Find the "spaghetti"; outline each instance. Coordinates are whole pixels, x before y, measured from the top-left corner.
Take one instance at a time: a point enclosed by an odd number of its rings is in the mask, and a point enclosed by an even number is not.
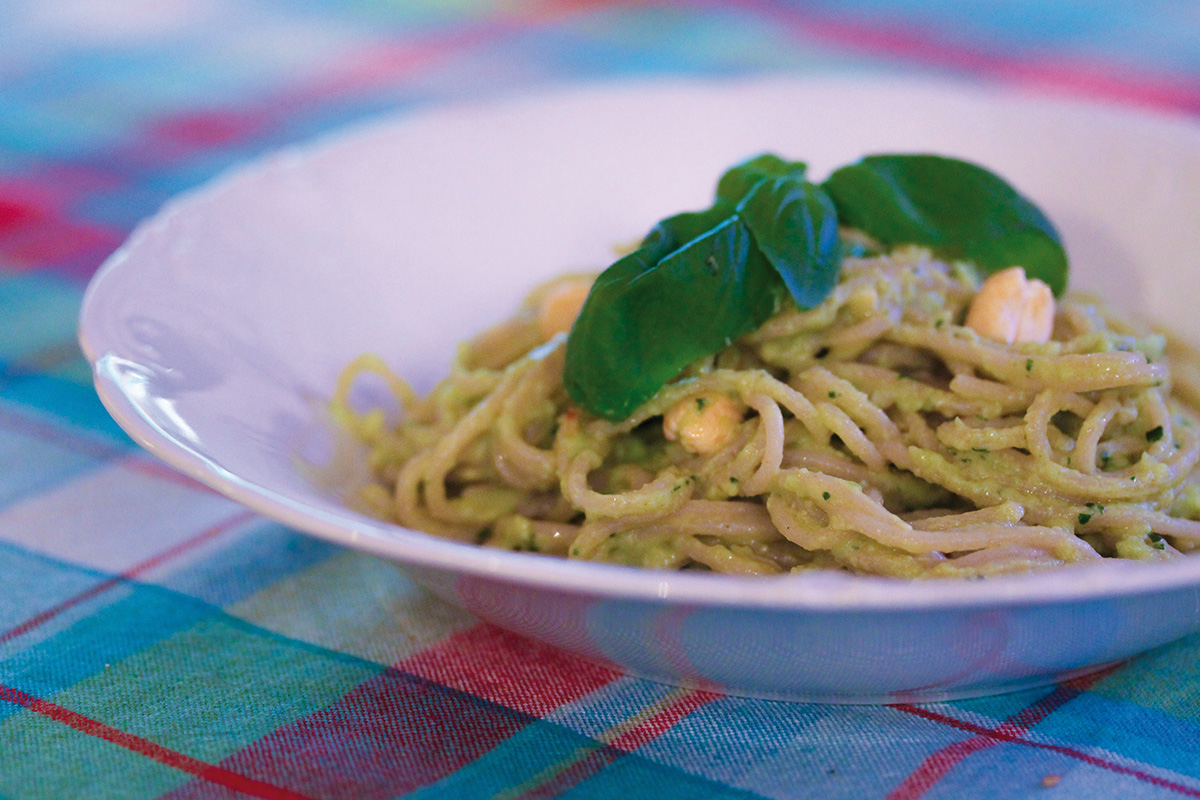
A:
[[[516,316],[462,346],[446,380],[419,398],[376,357],[361,357],[342,374],[332,411],[368,445],[375,482],[364,490],[360,501],[378,515],[415,529],[485,546],[645,567],[760,575],[829,568],[907,578],[987,576],[1111,558],[1173,559],[1200,546],[1200,382],[1200,360],[1187,348],[1115,315],[1091,298],[1068,296],[1057,307],[1049,342],[1008,344],[984,338],[962,323],[980,282],[969,265],[938,260],[922,247],[900,247],[882,255],[846,258],[833,294],[808,312],[789,305],[755,331],[685,370],[627,419],[612,423],[577,408],[563,388],[564,337],[541,327],[535,310],[556,284],[537,289]],[[367,371],[385,375],[404,408],[399,425],[387,425],[378,411],[362,414],[349,403],[352,386]],[[690,449],[663,418],[702,411],[712,402],[731,410],[714,441]]]

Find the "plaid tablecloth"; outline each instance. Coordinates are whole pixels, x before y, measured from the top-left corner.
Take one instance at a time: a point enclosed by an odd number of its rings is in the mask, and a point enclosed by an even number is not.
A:
[[[1200,5],[1192,0],[737,0],[728,3],[559,0],[5,0],[0,3],[0,797],[7,798],[702,798],[1153,798],[1200,797],[1200,637],[1176,643],[1100,675],[1050,688],[962,702],[882,707],[803,705],[719,696],[633,680],[484,625],[430,597],[388,562],[320,542],[252,514],[161,465],[125,438],[99,404],[74,337],[84,282],[136,224],[169,197],[240,161],[383,112],[413,113],[442,102],[500,97],[566,83],[687,75],[890,73],[942,75],[1200,115]]]

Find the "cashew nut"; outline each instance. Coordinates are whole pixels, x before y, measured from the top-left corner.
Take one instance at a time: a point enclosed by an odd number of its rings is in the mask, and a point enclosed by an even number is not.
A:
[[[1050,339],[1054,325],[1055,303],[1050,287],[1039,279],[1027,279],[1023,267],[1016,266],[991,275],[982,284],[972,300],[965,324],[984,337],[1010,344],[1020,342],[1044,343]]]
[[[744,407],[729,396],[715,393],[703,393],[681,400],[664,414],[663,425],[664,436],[671,441],[678,440],[685,449],[692,453],[707,454],[715,452],[727,443],[744,417]]]
[[[579,313],[592,285],[592,279],[581,278],[563,281],[551,289],[538,303],[538,323],[543,340],[547,341],[557,334],[569,331]]]

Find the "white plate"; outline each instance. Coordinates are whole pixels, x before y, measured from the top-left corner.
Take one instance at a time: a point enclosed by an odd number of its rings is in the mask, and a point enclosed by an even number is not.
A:
[[[986,581],[915,583],[831,574],[768,579],[653,572],[474,548],[389,525],[346,510],[327,476],[344,477],[335,463],[320,478],[305,462],[326,459],[330,437],[321,410],[341,368],[362,351],[378,352],[424,389],[444,373],[455,343],[510,312],[528,287],[551,274],[607,263],[613,243],[627,241],[670,212],[706,206],[721,169],[765,149],[808,161],[815,176],[872,151],[927,151],[966,157],[996,169],[1039,203],[1059,225],[1074,263],[1073,285],[1101,289],[1133,311],[1147,310],[1199,341],[1200,233],[1200,131],[1181,121],[945,84],[832,79],[718,84],[669,83],[572,89],[480,107],[454,107],[374,123],[252,164],[169,204],[107,261],[87,291],[80,332],[101,397],[115,418],[138,442],[173,466],[266,515],[331,541],[396,560],[420,582],[486,620],[648,678],[747,694],[810,700],[878,702],[986,694],[1055,680],[1144,651],[1200,629],[1200,559],[1153,566],[1122,563]]]

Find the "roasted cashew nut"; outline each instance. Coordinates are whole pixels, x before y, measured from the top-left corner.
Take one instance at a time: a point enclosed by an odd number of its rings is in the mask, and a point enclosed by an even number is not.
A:
[[[983,282],[971,303],[965,324],[984,337],[1009,344],[1021,342],[1045,343],[1050,339],[1053,329],[1056,302],[1048,285],[1037,279],[1027,279],[1023,267],[1015,266],[992,275]]]

